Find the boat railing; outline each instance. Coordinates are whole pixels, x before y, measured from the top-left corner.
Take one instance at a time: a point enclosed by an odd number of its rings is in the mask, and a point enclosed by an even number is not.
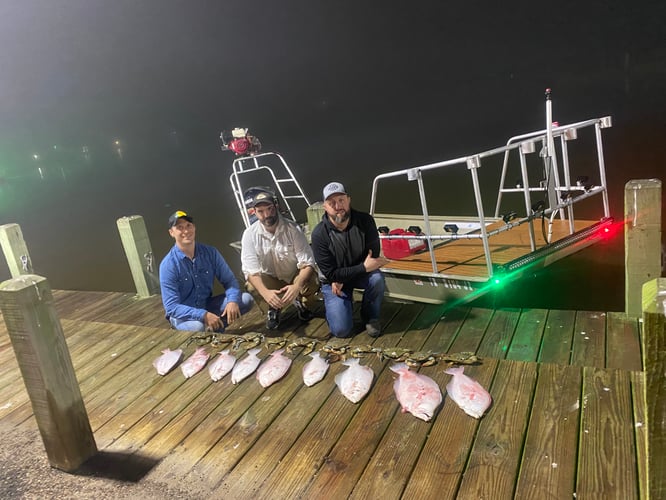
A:
[[[558,215],[569,223],[569,234],[574,234],[574,214],[573,205],[593,196],[602,196],[603,218],[609,218],[609,210],[601,130],[611,126],[611,118],[607,116],[541,130],[511,137],[506,145],[476,154],[380,174],[373,180],[370,208],[370,213],[376,216],[376,205],[379,183],[388,179],[406,176],[408,181],[417,181],[424,232],[420,235],[403,235],[381,234],[381,239],[418,239],[426,241],[431,260],[433,273],[438,274],[434,251],[436,242],[460,239],[482,239],[488,275],[493,277],[493,266],[490,253],[489,238],[522,224],[529,224],[529,234],[531,250],[536,251],[536,242],[533,223],[535,219],[549,219],[549,239],[552,232],[553,219]],[[456,168],[465,167],[469,172],[473,187],[479,231],[460,234],[454,230],[444,234],[433,232],[431,213],[426,198],[423,174],[432,171]],[[577,139],[579,130],[593,126],[600,183],[594,185],[583,179],[572,182],[568,142]],[[504,155],[494,217],[486,217],[483,206],[479,173],[486,159]],[[537,143],[541,144],[540,155],[543,160],[543,172],[538,185],[531,186],[528,171],[527,155],[535,152]],[[502,196],[508,193],[522,193],[524,199],[525,215],[520,217],[513,211],[501,215]],[[513,187],[505,187],[510,157],[517,155],[519,159],[520,173],[520,185]],[[548,205],[543,201],[532,204],[533,193],[547,193]],[[558,155],[554,146],[555,140],[559,140],[563,173],[560,177]],[[489,223],[501,220],[505,222],[503,226],[488,229]]]
[[[251,222],[244,197],[245,190],[251,187],[241,180],[249,178],[256,179],[259,172],[264,172],[270,177],[272,186],[268,186],[274,188],[281,201],[281,210],[294,221],[300,221],[291,203],[299,199],[308,207],[310,203],[301,186],[285,160],[279,153],[273,152],[262,153],[240,156],[234,159],[232,167],[233,171],[230,177],[230,181],[236,202],[246,227],[250,226]],[[253,174],[251,177],[245,174]]]

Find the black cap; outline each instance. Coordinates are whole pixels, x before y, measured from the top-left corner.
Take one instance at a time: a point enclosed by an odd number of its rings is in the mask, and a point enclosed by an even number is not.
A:
[[[179,210],[170,215],[170,216],[168,220],[168,228],[170,228],[177,224],[178,221],[181,217],[191,223],[193,223],[193,219],[190,215],[183,211]]]
[[[251,197],[247,200],[246,204],[248,208],[253,208],[257,205],[263,203],[276,204],[276,198],[274,193],[270,190],[256,189],[251,193]]]

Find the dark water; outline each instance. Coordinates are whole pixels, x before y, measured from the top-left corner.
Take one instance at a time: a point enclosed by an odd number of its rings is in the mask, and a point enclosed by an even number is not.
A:
[[[28,1],[3,9],[0,93],[0,224],[19,223],[37,273],[46,276],[54,289],[135,291],[116,227],[117,218],[136,214],[144,216],[155,255],[161,258],[172,244],[165,225],[169,213],[181,208],[195,215],[198,240],[217,246],[238,273],[240,257],[228,245],[240,237],[243,227],[229,184],[232,154],[220,151],[220,130],[246,126],[261,139],[265,149],[283,152],[310,198],[318,201],[323,184],[336,179],[348,186],[356,207],[367,211],[373,178],[382,172],[457,157],[502,145],[509,136],[545,127],[543,89],[553,87],[554,119],[566,123],[607,115],[613,116],[614,126],[603,133],[612,216],[622,219],[624,185],[628,180],[663,176],[666,153],[666,56],[662,2],[576,4],[542,14],[532,8],[509,10],[503,6],[431,2],[412,8],[339,3],[287,2],[295,8],[225,3],[193,6],[182,2],[71,2],[78,7],[64,13],[59,3]],[[621,235],[613,241],[589,248],[531,276],[490,299],[503,306],[623,310],[623,243]],[[433,184],[427,188],[448,207],[468,207],[470,194]],[[397,192],[380,209],[397,212],[409,203]],[[6,263],[0,258],[0,279],[10,278]]]

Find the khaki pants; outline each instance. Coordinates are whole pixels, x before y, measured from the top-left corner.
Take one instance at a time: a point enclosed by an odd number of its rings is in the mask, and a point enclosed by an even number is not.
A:
[[[315,306],[320,287],[318,277],[316,272],[312,272],[311,276],[299,292],[299,298],[305,306],[311,309]],[[282,288],[290,284],[273,276],[265,274],[261,274],[261,278],[263,283],[268,289],[277,290]],[[246,285],[247,291],[252,294],[257,304],[262,304],[267,307],[266,303],[251,283],[247,280]]]

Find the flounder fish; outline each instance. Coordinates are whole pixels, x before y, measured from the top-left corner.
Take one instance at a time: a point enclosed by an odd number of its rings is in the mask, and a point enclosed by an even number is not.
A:
[[[480,418],[491,405],[492,399],[489,393],[475,380],[464,374],[464,366],[447,368],[444,372],[453,376],[453,377],[446,387],[448,393],[452,400],[467,414],[475,418]]]
[[[218,381],[231,371],[236,361],[236,357],[229,353],[229,348],[219,352],[218,356],[209,366],[209,372],[210,376],[213,381]]]
[[[312,359],[303,366],[303,380],[306,386],[312,386],[323,379],[329,367],[329,362],[318,353],[320,352],[316,352],[309,355]]]
[[[270,354],[269,358],[262,363],[257,370],[256,378],[264,388],[268,387],[278,380],[282,378],[287,372],[292,363],[291,359],[283,355],[284,349],[280,349]]]
[[[181,370],[185,378],[189,378],[201,370],[205,365],[209,358],[209,354],[204,347],[198,347],[195,351],[190,357],[185,360],[181,366]]]
[[[432,417],[435,411],[442,401],[442,396],[441,391],[437,383],[431,378],[419,373],[411,371],[406,363],[399,363],[389,367],[392,371],[399,374],[399,378],[394,381],[394,391],[399,402],[402,408],[402,412],[408,412],[416,417],[425,421],[429,421]]]
[[[253,348],[247,351],[247,356],[242,359],[235,364],[232,370],[231,379],[232,383],[235,384],[239,383],[256,370],[261,361],[256,355],[262,350],[258,348]]]
[[[153,361],[153,365],[156,369],[159,375],[164,375],[166,374],[177,365],[181,358],[183,352],[182,349],[171,350],[167,348],[162,351],[162,355],[157,358]]]
[[[343,395],[353,403],[359,402],[368,392],[372,384],[374,377],[374,373],[370,367],[361,365],[358,358],[352,358],[341,362],[349,368],[335,376],[335,382]]]

